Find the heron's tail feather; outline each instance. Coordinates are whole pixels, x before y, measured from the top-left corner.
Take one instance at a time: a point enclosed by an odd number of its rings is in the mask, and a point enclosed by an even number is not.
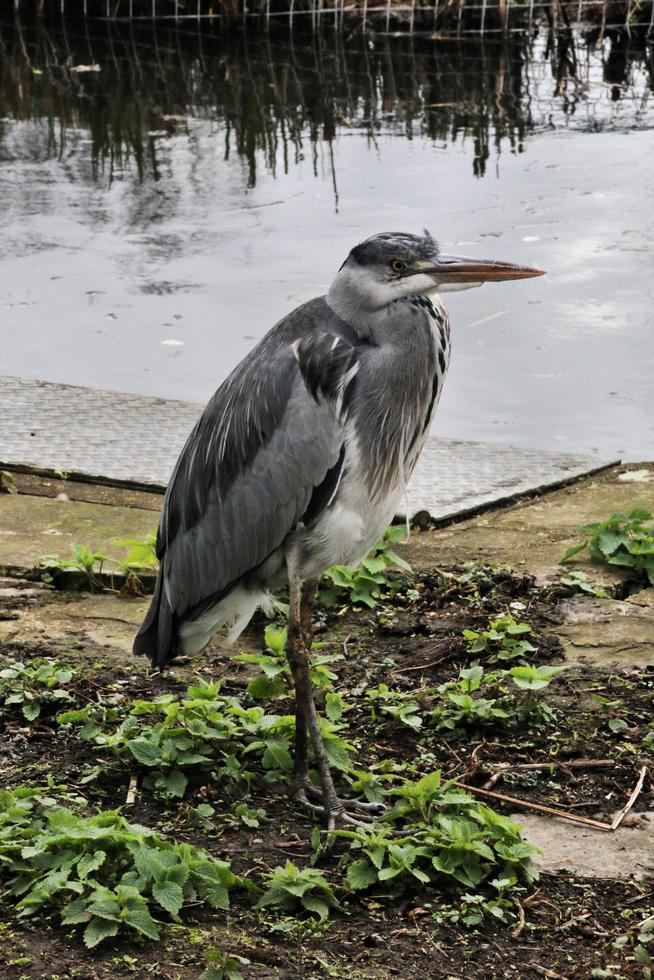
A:
[[[134,640],[133,649],[134,654],[148,656],[153,666],[163,668],[177,655],[176,626],[174,614],[166,596],[163,586],[163,575],[160,571],[156,584],[150,607],[142,624]]]
[[[244,630],[258,607],[262,606],[267,611],[271,610],[272,595],[259,586],[239,581],[217,601],[209,607],[205,605],[200,615],[190,617],[183,621],[179,629],[180,649],[183,653],[192,655],[203,649],[217,630],[222,628],[226,628],[228,642],[233,643]]]

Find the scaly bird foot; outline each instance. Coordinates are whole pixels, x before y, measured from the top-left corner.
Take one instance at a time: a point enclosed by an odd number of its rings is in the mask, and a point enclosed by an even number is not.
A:
[[[337,797],[326,803],[323,791],[307,780],[294,787],[292,794],[294,799],[311,811],[327,819],[327,827],[328,831],[347,826],[368,827],[387,810],[383,803],[373,803],[355,800],[348,800]],[[312,802],[311,797],[315,800],[320,802]]]

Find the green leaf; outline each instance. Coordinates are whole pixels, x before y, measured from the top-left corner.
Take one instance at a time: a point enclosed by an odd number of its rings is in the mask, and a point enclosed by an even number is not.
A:
[[[325,696],[325,712],[329,721],[337,721],[343,713],[345,705],[342,695],[335,692],[328,692]]]
[[[628,724],[624,719],[618,718],[613,718],[609,720],[608,725],[609,729],[613,732],[619,732],[624,730],[628,728]]]
[[[159,940],[159,931],[154,920],[145,907],[141,908],[136,908],[128,910],[125,915],[123,922],[149,938],[155,940]]]
[[[77,864],[77,873],[80,879],[85,879],[91,872],[96,870],[102,866],[106,858],[106,852],[99,850],[89,855],[83,855]]]
[[[184,899],[183,890],[180,885],[168,880],[153,884],[152,891],[153,897],[164,909],[172,915],[177,915],[183,903]]]
[[[199,980],[226,980],[225,972],[222,968],[210,965],[201,973]],[[228,980],[236,979],[233,974]]]
[[[387,558],[396,566],[407,573],[411,573],[413,570],[411,565],[393,551],[389,549],[386,553]]]
[[[84,932],[83,937],[84,942],[88,949],[93,948],[105,939],[116,935],[118,931],[118,922],[110,921],[94,917],[89,922]]]
[[[370,555],[364,559],[361,564],[367,571],[374,575],[375,575],[381,572],[386,568],[387,564],[383,557]]]
[[[66,925],[79,924],[90,921],[91,914],[86,907],[88,903],[86,898],[78,898],[73,901],[63,908],[61,914],[61,918],[62,924]]]
[[[159,747],[155,742],[142,737],[127,741],[127,747],[137,761],[146,766],[155,766],[160,765],[162,760]]]
[[[285,771],[290,771],[293,767],[293,761],[289,751],[288,744],[285,739],[271,739],[266,741],[266,748],[262,757],[262,763],[266,769],[279,769]]]
[[[347,872],[347,880],[350,887],[353,891],[364,890],[377,882],[377,871],[368,860],[363,858],[353,861],[349,866]]]
[[[252,697],[259,700],[266,700],[281,696],[287,693],[287,686],[282,673],[272,678],[263,673],[254,677],[248,684],[246,689],[248,694]]]
[[[340,738],[325,738],[324,743],[325,752],[331,766],[343,772],[347,772],[351,767],[351,759],[347,747]]]
[[[325,921],[329,915],[329,904],[323,899],[313,895],[304,895],[302,898],[302,904],[305,909],[318,915],[321,921]]]
[[[180,798],[184,796],[188,782],[187,778],[181,770],[174,769],[165,775],[165,783],[167,794],[173,797]]]
[[[23,705],[22,712],[25,718],[29,721],[35,720],[40,715],[40,705],[38,701],[34,700]]]
[[[586,548],[587,548],[588,543],[585,541],[581,543],[570,547],[566,551],[560,560],[560,563],[566,562],[571,558],[578,554]]]

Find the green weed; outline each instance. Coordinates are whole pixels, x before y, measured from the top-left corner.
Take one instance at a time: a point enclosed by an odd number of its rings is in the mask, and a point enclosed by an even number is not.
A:
[[[385,684],[381,684],[377,687],[368,689],[365,693],[365,697],[372,705],[372,716],[374,721],[376,710],[400,722],[416,732],[422,725],[422,718],[420,714],[420,706],[412,693],[391,689]]]
[[[264,641],[269,653],[255,653],[241,652],[234,659],[239,662],[259,667],[260,673],[251,679],[246,688],[247,694],[258,700],[266,700],[283,696],[291,696],[293,692],[292,676],[286,655],[287,637],[287,628],[271,623],[264,629]],[[315,651],[320,649],[325,645],[316,641],[312,645],[313,654],[309,672],[313,687],[320,692],[330,691],[337,676],[330,668],[330,665],[345,658],[339,654],[316,654]]]
[[[525,654],[537,652],[535,647],[525,638],[531,635],[533,629],[526,623],[518,623],[511,615],[503,615],[491,621],[487,630],[480,632],[467,629],[463,631],[463,635],[468,642],[467,651],[472,654],[481,654],[491,663],[523,659]]]
[[[412,571],[410,565],[393,551],[392,546],[406,537],[405,526],[390,526],[380,540],[356,569],[341,565],[334,565],[323,576],[318,597],[319,602],[328,607],[341,603],[361,604],[373,608],[376,604],[391,587],[390,583],[385,574],[388,569],[395,567],[408,573]]]
[[[552,723],[556,718],[556,713],[540,698],[536,697],[536,692],[542,691],[563,668],[522,664],[506,670],[485,671],[480,664],[461,670],[457,681],[445,683],[437,689],[441,699],[429,717],[437,729],[453,731],[475,727],[500,724],[510,728],[527,723]],[[506,688],[506,681],[511,681],[512,687]],[[524,693],[518,696],[515,688]]]
[[[140,768],[143,787],[163,797],[180,798],[185,795],[190,778],[211,776],[217,780],[248,786],[254,776],[245,767],[250,756],[258,761],[267,781],[276,782],[287,778],[292,769],[291,747],[294,736],[295,716],[267,714],[262,707],[243,707],[238,698],[221,695],[219,684],[204,681],[189,687],[185,699],[165,695],[150,701],[135,700],[127,716],[118,724],[120,712],[93,704],[57,715],[59,724],[79,726],[81,736],[112,755],[118,762],[131,770]],[[350,753],[353,747],[339,735],[342,726],[321,717],[321,727],[329,762],[337,769],[346,771],[351,767]]]
[[[439,924],[450,923],[455,925],[460,924],[468,928],[474,928],[480,925],[485,921],[499,920],[505,922],[515,918],[515,904],[504,894],[513,887],[513,880],[497,878],[490,881],[489,885],[497,891],[489,895],[477,893],[465,893],[461,895],[457,902],[434,909],[432,913],[435,921]]]
[[[62,686],[68,683],[75,675],[72,667],[62,665],[51,659],[35,659],[28,664],[16,662],[11,666],[0,671],[0,702],[5,713],[13,709],[20,709],[26,720],[33,721],[43,712],[60,708],[63,702],[72,700],[70,692]]]
[[[100,552],[94,551],[83,545],[75,544],[71,546],[72,559],[64,559],[57,555],[50,555],[42,557],[39,564],[44,570],[42,577],[44,581],[51,582],[57,573],[68,572],[77,572],[85,576],[88,586],[100,592],[106,587],[101,577],[108,566],[110,572],[124,577],[123,591],[139,593],[143,590],[139,574],[156,572],[158,565],[156,554],[156,532],[152,532],[141,539],[131,539],[115,541],[115,545],[126,549],[126,555],[118,559],[111,558]]]
[[[532,881],[537,876],[530,859],[537,849],[521,840],[518,825],[494,812],[451,783],[442,783],[440,771],[436,771],[414,782],[406,782],[389,793],[396,801],[392,810],[373,828],[337,831],[337,835],[349,841],[351,851],[360,856],[351,861],[347,858],[347,881],[353,892],[372,888],[387,895],[395,896],[447,880],[468,887],[476,887],[498,874],[510,889],[521,880]]]
[[[122,569],[140,572],[145,571],[156,571],[159,563],[156,554],[156,547],[157,535],[154,530],[142,539],[132,539],[118,540],[112,543],[118,546],[128,549],[127,554],[120,562]]]
[[[619,950],[630,948],[635,962],[641,969],[640,976],[645,980],[650,980],[654,975],[654,915],[649,915],[635,927],[630,927],[629,931],[615,940],[612,945],[614,949]],[[612,972],[607,976],[613,976]]]
[[[489,688],[494,685],[498,678],[498,673],[486,674],[480,664],[461,670],[457,681],[445,683],[438,688],[442,701],[434,710],[431,716],[436,728],[440,730],[456,730],[461,728],[506,722],[511,716],[510,711],[501,706],[498,697],[488,698],[481,695],[473,696],[481,687],[484,682]]]
[[[13,476],[8,470],[0,470],[0,493],[16,494],[18,491],[14,481]]]
[[[85,802],[64,797],[65,807],[57,798],[34,787],[20,787],[12,791],[0,791],[0,872],[21,916],[56,912],[63,925],[84,926],[84,944],[90,948],[122,931],[152,939],[159,939],[159,923],[156,917],[164,913],[174,921],[179,921],[179,914],[186,902],[201,902],[217,909],[229,909],[229,892],[236,887],[253,887],[232,873],[228,863],[214,859],[208,853],[189,844],[174,844],[145,827],[129,823],[115,811],[104,811],[88,818],[75,811]]]
[[[323,921],[327,919],[331,909],[338,907],[338,902],[331,886],[322,873],[310,867],[301,870],[293,863],[288,860],[283,867],[279,866],[266,873],[268,888],[257,904],[257,908],[273,908],[284,913],[307,912],[316,916]]]
[[[214,948],[204,951],[204,959],[209,964],[200,976],[199,980],[243,980],[243,975],[240,968],[249,965],[251,961],[244,957]]]
[[[590,582],[586,573],[580,570],[571,570],[565,575],[561,577],[559,581],[561,585],[565,586],[574,593],[590,594],[596,597],[605,599],[610,598],[606,591]]]
[[[53,573],[60,572],[77,572],[85,576],[88,586],[100,590],[104,587],[100,579],[105,565],[110,559],[101,552],[93,552],[88,547],[72,543],[71,548],[72,559],[63,559],[56,555],[43,556],[40,561],[40,566],[45,570],[42,577],[44,581],[49,582],[53,581]]]
[[[582,542],[569,548],[562,557],[561,562],[566,562],[586,549],[591,560],[631,569],[639,580],[654,585],[654,523],[646,527],[646,522],[654,520],[650,512],[640,508],[635,508],[627,513],[616,512],[608,520],[586,524],[582,529],[586,537]]]

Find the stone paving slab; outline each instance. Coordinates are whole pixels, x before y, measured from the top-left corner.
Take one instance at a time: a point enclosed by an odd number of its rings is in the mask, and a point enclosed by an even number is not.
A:
[[[1,377],[0,388],[0,464],[22,464],[154,486],[165,485],[186,438],[203,407],[190,403],[21,379]],[[612,460],[434,437],[428,441],[409,486],[409,506],[411,515],[426,509],[434,519],[455,515],[581,476],[617,461]]]

